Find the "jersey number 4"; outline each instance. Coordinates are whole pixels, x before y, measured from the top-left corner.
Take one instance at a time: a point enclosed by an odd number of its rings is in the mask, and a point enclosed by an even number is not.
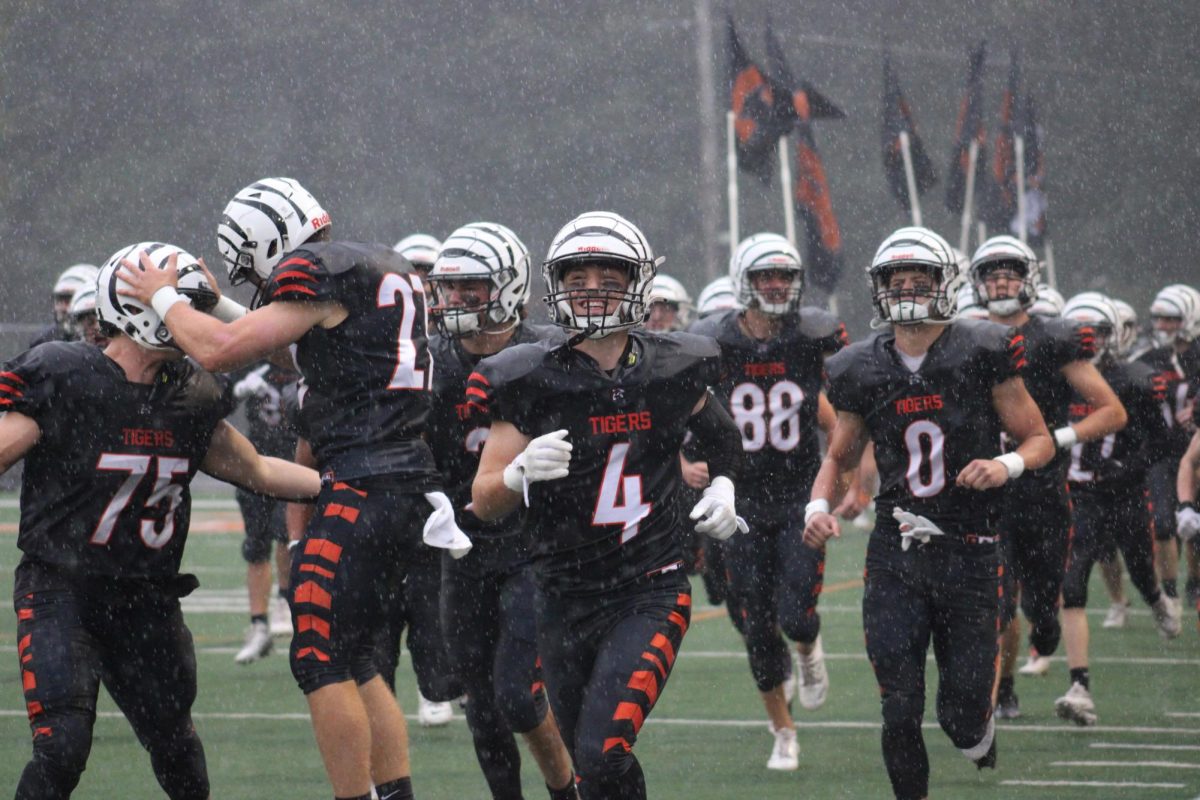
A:
[[[423,290],[418,276],[387,273],[380,283],[377,295],[377,307],[381,308],[395,306],[399,302],[402,307],[402,316],[399,328],[395,370],[387,388],[393,390],[421,390],[430,388],[432,373],[432,359],[428,369],[418,369],[418,348],[412,337],[418,312],[422,321],[422,332],[428,329]]]
[[[161,530],[156,530],[156,520],[141,518],[139,527],[140,537],[145,545],[152,549],[160,549],[170,541],[175,531],[175,512],[182,499],[185,486],[171,481],[176,476],[189,474],[189,463],[187,459],[160,456],[102,453],[97,464],[97,470],[128,472],[127,476],[106,507],[90,539],[91,544],[106,545],[111,537],[119,516],[129,505],[133,495],[153,464],[155,474],[153,491],[145,502],[143,509],[151,508],[166,500],[169,504],[161,520]]]
[[[627,441],[612,445],[606,465],[593,516],[592,525],[622,525],[620,541],[622,545],[638,535],[640,521],[650,513],[652,505],[642,501],[641,475],[628,475],[624,473],[626,459],[630,445]]]

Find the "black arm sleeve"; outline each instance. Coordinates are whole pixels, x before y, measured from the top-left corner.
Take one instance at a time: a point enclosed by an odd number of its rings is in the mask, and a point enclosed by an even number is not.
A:
[[[736,484],[742,469],[744,458],[741,434],[729,413],[709,392],[706,403],[701,410],[689,418],[688,426],[698,440],[697,444],[707,456],[710,479],[724,475]]]

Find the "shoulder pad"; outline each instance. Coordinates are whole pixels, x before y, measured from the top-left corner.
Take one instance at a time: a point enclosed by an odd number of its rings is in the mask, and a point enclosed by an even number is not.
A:
[[[487,385],[492,389],[517,381],[537,369],[554,350],[561,344],[548,341],[537,341],[509,346],[497,353],[481,360],[476,367],[476,372],[485,377]]]
[[[663,347],[672,349],[681,354],[700,358],[719,357],[720,349],[713,337],[693,332],[686,332],[680,331],[659,333],[655,332],[640,331],[639,335],[655,340]]]
[[[803,306],[799,312],[799,321],[798,328],[801,333],[811,338],[819,339],[833,336],[843,340],[843,344],[848,344],[848,336],[841,321],[827,310],[814,306]]]
[[[731,320],[739,313],[739,309],[728,309],[695,321],[688,329],[687,333],[719,339],[722,331],[729,326]]]

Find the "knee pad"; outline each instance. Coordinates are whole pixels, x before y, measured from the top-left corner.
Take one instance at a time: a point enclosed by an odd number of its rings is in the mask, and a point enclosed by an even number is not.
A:
[[[539,684],[532,687],[520,685],[513,680],[497,682],[494,691],[495,703],[500,713],[510,729],[516,733],[527,733],[537,728],[545,718],[548,706],[545,691]]]
[[[269,538],[258,538],[247,535],[242,540],[241,551],[244,561],[251,564],[260,564],[268,561],[271,554],[271,542]]]
[[[611,739],[602,741],[593,736],[586,736],[577,741],[575,753],[575,765],[582,784],[590,783],[594,788],[619,785],[625,773],[637,763],[628,744],[622,739]],[[606,794],[596,794],[597,798],[611,796]]]
[[[1032,624],[1029,636],[1030,643],[1037,651],[1039,655],[1051,655],[1056,651],[1061,637],[1061,626],[1056,615]]]
[[[780,614],[780,626],[787,637],[793,641],[805,644],[813,644],[820,632],[820,617],[815,608],[807,610],[798,609]]]
[[[983,757],[989,748],[994,737],[994,719],[990,711],[990,696],[987,703],[973,711],[957,707],[941,709],[939,715],[939,725],[955,747],[972,760]]]
[[[918,736],[924,713],[924,696],[909,692],[892,692],[884,695],[882,699],[882,716],[885,729],[890,733],[897,733],[911,729]]]

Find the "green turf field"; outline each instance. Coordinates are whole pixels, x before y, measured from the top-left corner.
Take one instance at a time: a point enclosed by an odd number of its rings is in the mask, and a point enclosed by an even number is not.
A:
[[[769,773],[764,767],[772,743],[739,641],[722,610],[711,608],[697,585],[693,622],[669,686],[643,731],[636,751],[644,767],[651,797],[702,800],[753,795],[757,798],[889,798],[878,742],[878,694],[864,655],[858,606],[865,535],[852,531],[831,547],[822,602],[823,632],[832,684],[828,704],[817,712],[798,711],[802,768],[796,773]],[[1185,614],[1184,634],[1172,643],[1162,643],[1140,603],[1125,630],[1102,631],[1099,624],[1108,601],[1093,581],[1092,684],[1100,720],[1096,728],[1080,729],[1055,719],[1052,701],[1067,688],[1065,663],[1059,658],[1047,678],[1017,678],[1024,718],[999,726],[999,770],[980,773],[954,750],[931,717],[925,723],[932,768],[932,798],[1200,798],[1200,645],[1193,616]],[[200,679],[195,723],[206,745],[214,798],[330,797],[303,704],[282,654],[243,668],[232,663],[245,626],[240,540],[235,513],[199,509],[184,566],[199,575],[203,586],[185,605],[197,645]],[[146,756],[108,698],[102,696],[90,763],[76,798],[161,798]],[[461,717],[437,730],[412,729],[413,784],[421,799],[488,797]],[[9,795],[30,750],[16,658],[15,617],[0,613],[0,648],[6,661],[0,671],[0,796]],[[0,497],[0,587],[8,597],[17,556],[12,496]],[[415,683],[406,662],[401,664],[401,700],[407,710],[415,709]],[[546,797],[534,767],[526,760],[526,794],[530,798]]]

